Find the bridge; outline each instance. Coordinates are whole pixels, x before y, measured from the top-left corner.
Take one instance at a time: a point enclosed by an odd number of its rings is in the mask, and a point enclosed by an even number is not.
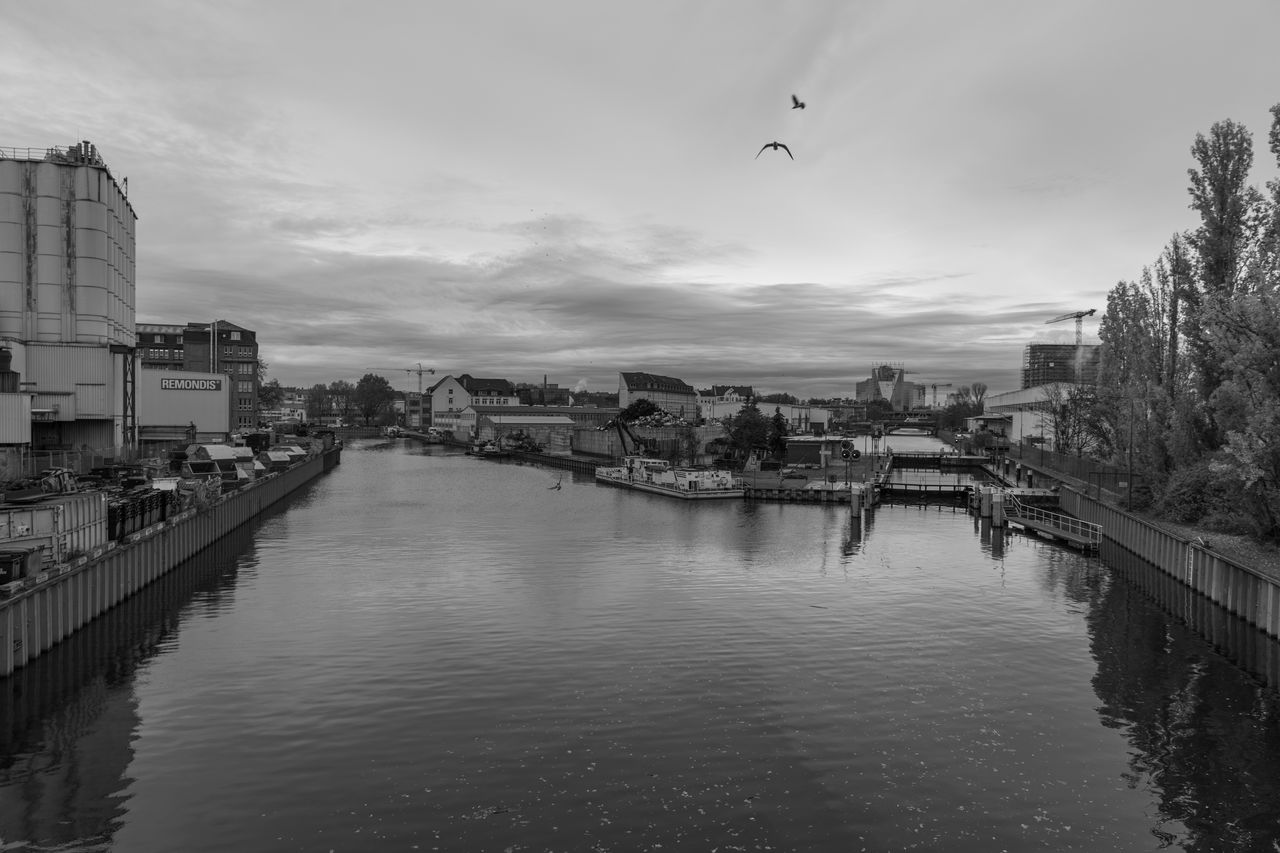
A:
[[[922,431],[931,435],[936,435],[938,431],[937,413],[911,412],[889,412],[873,421],[850,422],[849,427],[850,432],[857,434],[870,434],[877,428],[882,429],[886,435],[903,430],[909,429]]]

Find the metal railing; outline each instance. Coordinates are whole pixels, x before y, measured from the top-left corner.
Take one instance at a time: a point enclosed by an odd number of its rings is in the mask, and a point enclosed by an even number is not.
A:
[[[1005,498],[1004,511],[1006,518],[1024,520],[1050,527],[1084,540],[1095,546],[1102,541],[1102,525],[1080,520],[1072,516],[1025,505],[1014,494],[1006,493]]]

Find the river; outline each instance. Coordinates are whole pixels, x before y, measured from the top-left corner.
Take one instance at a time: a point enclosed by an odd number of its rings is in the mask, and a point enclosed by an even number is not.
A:
[[[241,529],[0,685],[0,851],[618,851],[1006,851],[1280,850],[1280,653],[1275,642],[1195,603],[1120,552],[1093,558],[1022,534],[993,532],[957,506],[886,503],[858,526],[846,506],[679,501],[597,485],[587,477],[408,443],[370,440],[349,444],[340,466],[252,526]]]

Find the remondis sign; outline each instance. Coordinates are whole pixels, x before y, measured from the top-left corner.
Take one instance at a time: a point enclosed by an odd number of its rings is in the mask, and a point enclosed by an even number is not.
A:
[[[223,379],[194,379],[166,378],[161,380],[160,386],[162,390],[201,391],[221,391]]]

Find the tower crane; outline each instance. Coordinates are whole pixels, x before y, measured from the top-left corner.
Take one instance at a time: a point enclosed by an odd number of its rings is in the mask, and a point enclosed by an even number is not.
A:
[[[1045,325],[1070,319],[1075,319],[1076,337],[1076,347],[1082,346],[1082,319],[1087,316],[1091,316],[1096,312],[1096,308],[1085,311],[1070,312],[1049,320],[1045,321]]]
[[[1075,367],[1075,381],[1078,385],[1081,379],[1082,363],[1082,321],[1084,317],[1093,315],[1097,309],[1091,309],[1084,311],[1070,312],[1046,321],[1045,324],[1050,324],[1070,319],[1075,319],[1075,334],[1076,344]]]
[[[422,378],[424,373],[435,375],[435,369],[423,368],[421,362],[416,362],[416,368],[371,367],[366,367],[365,371],[402,372],[409,374],[417,374],[418,380],[418,393],[420,398],[422,391]]]

